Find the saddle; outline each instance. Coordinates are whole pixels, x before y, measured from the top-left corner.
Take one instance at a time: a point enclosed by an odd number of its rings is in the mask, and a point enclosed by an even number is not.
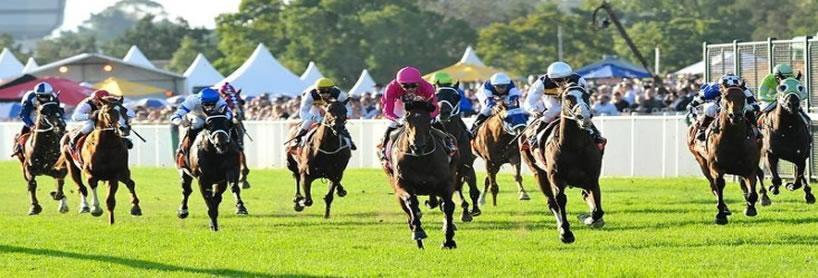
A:
[[[381,160],[385,163],[385,167],[391,171],[391,158],[390,154],[393,146],[396,141],[399,137],[405,133],[405,127],[401,127],[391,132],[388,139],[386,146],[381,146],[381,150],[386,147],[385,153],[387,154],[385,158]],[[434,144],[437,144],[442,147],[446,145],[445,139],[441,136],[447,136],[454,141],[454,138],[450,134],[440,131],[441,134],[436,134],[439,132],[432,131],[431,136]],[[457,154],[458,150],[458,146],[455,144],[453,149],[448,151],[447,154],[449,161]],[[432,130],[436,130],[433,127]]]
[[[313,123],[309,128],[307,134],[304,135],[299,143],[294,142],[296,141],[290,141],[287,151],[289,153],[296,156],[300,154],[303,149],[306,145],[306,143],[311,141],[313,136],[314,136],[318,129],[317,130],[318,123]]]
[[[15,143],[13,151],[11,157],[17,156],[18,158],[22,160],[23,159],[24,151],[24,147],[28,138],[31,136],[32,132],[26,132],[28,133],[21,134],[17,137]],[[20,146],[19,150],[18,146]]]

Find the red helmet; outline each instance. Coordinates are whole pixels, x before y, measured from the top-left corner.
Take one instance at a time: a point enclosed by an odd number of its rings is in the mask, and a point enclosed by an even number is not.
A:
[[[96,90],[93,94],[93,98],[96,100],[98,100],[104,97],[110,96],[110,93],[106,90]]]
[[[229,94],[231,95],[236,93],[235,88],[227,82],[225,82],[222,86],[219,91],[223,94]]]

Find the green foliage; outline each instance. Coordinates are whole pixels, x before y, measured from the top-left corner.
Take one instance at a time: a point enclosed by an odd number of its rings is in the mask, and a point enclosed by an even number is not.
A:
[[[92,14],[90,18],[83,22],[77,32],[85,36],[93,36],[98,41],[103,43],[114,39],[118,37],[137,23],[139,19],[146,15],[158,15],[163,17],[167,15],[164,11],[162,5],[154,1],[148,0],[121,0],[113,5],[106,8],[98,13]]]
[[[138,46],[145,56],[153,60],[163,60],[170,59],[172,55],[180,46],[183,38],[192,32],[187,22],[180,18],[175,22],[164,20],[156,22],[153,15],[147,15],[138,21],[134,27],[125,31],[123,35],[103,45],[102,48],[103,52],[114,57],[123,57],[132,45]]]
[[[95,37],[88,34],[72,32],[62,32],[60,36],[49,40],[42,40],[37,42],[34,49],[34,56],[41,65],[80,54],[83,53],[97,53],[97,42]]]
[[[22,51],[20,44],[16,43],[15,39],[9,34],[5,33],[0,33],[0,51],[2,51],[2,49],[7,48],[12,52],[18,55],[23,54]]]
[[[191,36],[185,36],[182,41],[178,49],[174,52],[170,61],[167,67],[168,70],[174,71],[180,73],[184,72],[191,64],[199,53],[202,53],[210,61],[222,58],[222,54],[217,48],[217,42],[212,38],[195,39]]]

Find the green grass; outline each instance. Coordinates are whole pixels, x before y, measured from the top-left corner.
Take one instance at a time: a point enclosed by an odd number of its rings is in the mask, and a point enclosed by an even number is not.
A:
[[[742,215],[743,201],[737,184],[729,184],[725,194],[733,215],[728,226],[714,225],[715,200],[702,179],[643,179],[615,178],[602,180],[606,226],[596,231],[579,224],[574,216],[588,210],[577,189],[570,189],[568,209],[577,241],[569,246],[559,242],[554,219],[530,176],[524,181],[533,200],[519,202],[510,176],[502,174],[499,207],[484,207],[484,213],[471,223],[457,223],[457,250],[440,250],[442,213],[425,209],[423,219],[428,235],[426,250],[417,250],[408,230],[406,220],[380,170],[348,170],[344,183],[350,195],[335,200],[332,219],[323,219],[325,184],[318,182],[313,188],[315,204],[299,214],[292,210],[293,181],[284,170],[254,171],[251,175],[252,188],[243,193],[251,216],[233,216],[233,198],[227,194],[221,208],[221,232],[210,232],[203,202],[197,188],[191,196],[191,217],[182,221],[174,215],[181,198],[175,169],[134,168],[144,216],[130,217],[128,192],[122,186],[118,195],[118,224],[109,227],[106,214],[99,218],[77,213],[78,197],[70,180],[67,184],[71,212],[62,215],[47,195],[54,187],[50,178],[40,178],[38,194],[45,210],[39,216],[26,216],[30,202],[17,163],[0,163],[3,180],[0,190],[0,277],[85,277],[222,276],[248,277],[309,276],[352,277],[368,276],[413,277],[440,277],[451,275],[460,277],[635,276],[691,277],[695,275],[740,277],[765,275],[795,277],[815,277],[818,272],[818,206],[804,204],[802,192],[785,192],[773,198],[773,207],[759,207],[759,216],[752,218]]]

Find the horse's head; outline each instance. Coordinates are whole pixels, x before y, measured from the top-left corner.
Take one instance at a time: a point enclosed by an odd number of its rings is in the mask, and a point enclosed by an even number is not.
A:
[[[458,106],[459,93],[455,89],[449,88],[440,88],[436,94],[437,99],[440,110],[439,117],[440,121],[445,122],[449,122],[450,118],[457,115],[459,111]]]
[[[220,91],[224,100],[233,113],[234,117],[239,121],[244,121],[244,111],[242,102],[240,94],[242,90],[240,89],[238,91],[228,90]]]
[[[222,112],[208,116],[205,120],[205,133],[210,144],[216,148],[217,153],[222,154],[228,151],[231,137],[232,120],[223,114],[226,107],[222,107],[219,112]]]
[[[406,130],[408,137],[410,150],[416,153],[423,150],[425,148],[427,138],[430,133],[431,125],[431,114],[435,109],[435,104],[425,101],[411,101],[404,103],[406,126]]]
[[[800,102],[802,98],[806,96],[805,87],[796,79],[792,78],[788,78],[780,82],[780,85],[776,88],[777,92],[777,100],[784,110],[790,114],[796,114],[800,106]]]
[[[523,109],[516,106],[510,106],[502,112],[504,114],[500,114],[502,118],[504,131],[507,133],[515,136],[521,133],[526,127],[528,122],[529,116]]]
[[[322,125],[329,127],[332,131],[335,136],[339,135],[343,130],[347,120],[347,112],[346,105],[350,99],[347,99],[343,101],[331,101],[326,104],[324,108],[327,113],[326,114],[322,123]]]
[[[561,100],[561,117],[567,119],[576,121],[581,128],[587,128],[591,126],[591,108],[586,100],[587,94],[586,90],[582,87],[575,84],[570,84],[565,88],[563,90]]]
[[[124,98],[120,96],[105,96],[100,101],[101,107],[98,112],[97,116],[95,120],[97,129],[106,130],[118,130],[119,121],[121,116],[122,118],[123,110],[122,104]]]
[[[738,87],[729,87],[722,90],[721,105],[729,120],[732,125],[740,121],[744,116],[744,110],[746,99],[744,92],[745,91]]]
[[[53,98],[44,102],[40,102],[38,106],[37,130],[46,131],[52,131],[59,134],[65,130],[66,126],[64,119],[64,110],[59,106],[59,102]]]

